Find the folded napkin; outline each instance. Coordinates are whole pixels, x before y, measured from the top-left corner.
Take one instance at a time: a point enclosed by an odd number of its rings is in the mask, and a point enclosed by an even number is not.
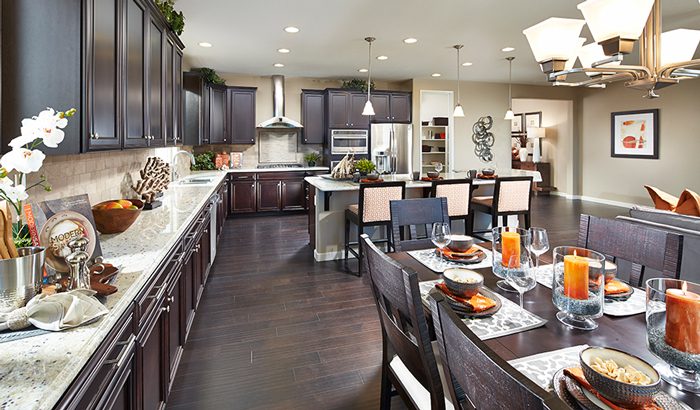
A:
[[[33,325],[40,329],[52,331],[59,331],[76,327],[94,320],[108,313],[108,309],[94,297],[95,291],[82,289],[49,295],[40,294],[31,299],[26,306],[8,313],[0,314],[0,331],[22,329]]]
[[[605,284],[605,295],[613,295],[618,294],[625,293],[630,291],[630,287],[626,284],[618,280],[613,280]]]
[[[613,403],[604,397],[588,383],[580,367],[573,367],[571,368],[565,368],[564,373],[575,380],[579,385],[588,391],[593,394],[605,404],[614,410],[625,410],[633,408],[622,407]],[[646,410],[661,410],[661,407],[652,402],[652,403],[639,407],[633,409]]]
[[[497,305],[493,300],[481,294],[477,294],[468,299],[457,295],[453,294],[449,289],[444,283],[440,282],[435,284],[436,287],[448,296],[454,300],[470,308],[473,312],[479,313],[487,310],[492,308]]]

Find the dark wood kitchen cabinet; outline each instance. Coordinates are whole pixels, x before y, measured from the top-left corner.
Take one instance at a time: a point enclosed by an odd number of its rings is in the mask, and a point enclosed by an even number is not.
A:
[[[229,134],[224,141],[225,143],[244,144],[254,144],[256,131],[256,88],[248,87],[228,87],[228,112]]]
[[[372,122],[377,123],[411,123],[411,93],[403,92],[392,92],[378,91],[371,94],[371,98],[376,115],[372,117]]]
[[[202,142],[213,144],[226,143],[228,138],[227,135],[227,91],[225,86],[216,86],[212,85],[207,87],[209,88],[207,102],[205,105],[205,115],[207,128],[206,137]]]
[[[306,194],[305,185],[303,179],[299,180],[290,179],[281,181],[281,210],[284,211],[305,210],[306,206]]]
[[[231,173],[229,179],[230,183],[229,192],[229,198],[230,214],[249,213],[256,212],[256,188],[255,173]]]
[[[281,180],[262,180],[257,182],[257,206],[256,210],[259,212],[272,211],[279,211],[281,207]]]
[[[314,176],[317,172],[305,171],[282,171],[278,172],[238,173],[230,173],[229,200],[230,204],[229,214],[233,215],[257,212],[275,212],[298,211],[308,209],[309,194],[307,185],[304,180],[305,176]]]
[[[391,122],[400,123],[410,123],[412,116],[411,109],[411,105],[412,93],[399,93],[393,92],[390,99],[391,103]]]
[[[367,99],[366,93],[352,93],[350,96],[350,110],[348,116],[350,123],[350,128],[364,129],[368,128],[370,116],[362,115]]]
[[[165,89],[164,80],[165,74],[163,45],[164,37],[164,30],[159,24],[153,14],[149,13],[149,24],[148,39],[149,43],[148,52],[148,80],[147,94],[148,108],[147,119],[148,131],[146,140],[149,147],[163,146],[165,140],[163,132],[163,105]]]
[[[323,91],[311,90],[302,90],[301,99],[301,107],[302,123],[304,127],[301,132],[303,143],[314,144],[324,144],[326,131],[325,118],[325,94]]]
[[[391,110],[390,103],[391,95],[387,93],[372,93],[371,98],[372,104],[376,115],[372,117],[372,122],[391,122]]]
[[[181,358],[184,350],[185,338],[186,315],[184,293],[186,288],[185,283],[187,277],[183,275],[184,269],[181,260],[182,254],[178,256],[178,263],[172,274],[166,294],[167,333],[168,337],[168,370],[167,387],[169,391],[172,387]]]
[[[174,145],[181,144],[182,123],[181,119],[182,105],[182,51],[178,48],[170,35],[166,35],[164,43],[164,99],[164,114],[163,129],[166,145]]]
[[[147,98],[146,63],[148,58],[145,38],[148,36],[148,28],[146,20],[147,10],[146,5],[140,0],[126,0],[125,37],[125,53],[128,57],[125,62],[126,69],[124,78],[125,88],[125,114],[124,118],[125,126],[124,147],[130,148],[147,147]]]
[[[339,90],[329,90],[327,96],[327,105],[328,127],[331,129],[341,128],[352,129],[364,129],[368,127],[369,123],[369,117],[361,115],[366,101],[366,94],[364,93]]]

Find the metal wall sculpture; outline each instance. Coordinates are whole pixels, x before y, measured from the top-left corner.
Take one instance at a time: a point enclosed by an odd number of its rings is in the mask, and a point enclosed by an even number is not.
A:
[[[491,116],[487,116],[485,117],[481,117],[473,126],[473,131],[472,140],[475,145],[474,152],[479,159],[484,162],[491,162],[493,159],[493,153],[491,150],[494,144],[494,135],[490,130],[493,125],[493,120]]]

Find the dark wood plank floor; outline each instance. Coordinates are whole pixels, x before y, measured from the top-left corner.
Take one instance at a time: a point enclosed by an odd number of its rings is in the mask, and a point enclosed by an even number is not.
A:
[[[381,333],[377,314],[366,279],[348,275],[339,262],[315,263],[308,242],[306,215],[238,218],[227,221],[215,263],[193,326],[170,398],[169,409],[378,409],[381,352]],[[575,243],[580,212],[609,218],[626,213],[626,209],[552,197],[533,198],[533,225],[548,228],[552,245]],[[395,410],[405,408],[397,396],[392,406]]]

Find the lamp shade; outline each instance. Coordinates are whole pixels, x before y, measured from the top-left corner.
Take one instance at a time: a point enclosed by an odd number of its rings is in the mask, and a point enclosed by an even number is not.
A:
[[[576,6],[582,13],[596,42],[601,42],[610,39],[618,37],[622,39],[637,40],[640,36],[647,21],[655,0],[588,0]]]
[[[527,130],[527,138],[530,139],[545,138],[546,136],[546,128],[540,127],[528,127]]]
[[[700,30],[680,29],[674,30],[662,33],[661,38],[661,66],[670,64],[692,60],[696,50],[700,41]]]
[[[523,33],[528,40],[536,61],[540,63],[552,60],[568,60],[571,56],[573,49],[580,47],[579,41],[579,36],[585,22],[584,20],[552,17],[524,30]]]
[[[504,117],[504,120],[513,120],[514,118],[514,114],[512,110],[512,109],[509,108],[506,113]]]
[[[592,68],[593,64],[608,58],[605,54],[602,46],[596,43],[591,43],[581,47],[579,51],[579,59],[581,62],[583,68]],[[601,67],[618,66],[622,62],[618,61],[599,66]],[[595,73],[586,73],[590,76],[597,74]]]
[[[375,114],[375,112],[372,104],[370,100],[368,99],[365,105],[363,110],[362,115],[367,116],[374,116]]]
[[[570,50],[570,56],[567,61],[565,65],[565,70],[568,70],[572,69],[576,62],[580,53],[580,50],[586,40],[586,38],[579,38],[575,48]]]
[[[463,117],[465,116],[463,108],[460,103],[455,106],[455,108],[453,113],[453,117]]]

